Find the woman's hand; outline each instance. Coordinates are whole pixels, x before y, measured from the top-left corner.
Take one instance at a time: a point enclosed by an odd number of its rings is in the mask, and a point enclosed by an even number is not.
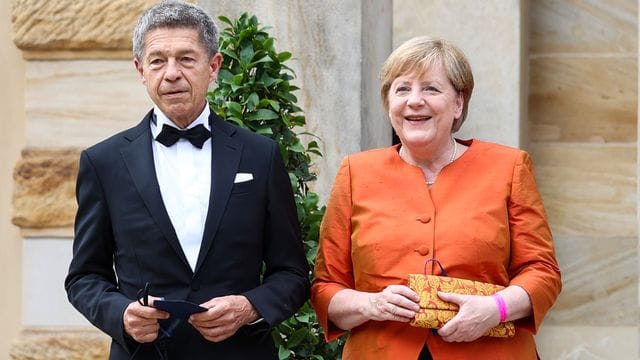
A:
[[[400,285],[389,285],[383,291],[375,293],[363,292],[350,289],[344,289],[337,292],[330,301],[328,310],[329,320],[337,327],[344,330],[349,330],[370,320],[382,321],[389,320],[394,321],[409,322],[415,315],[419,309],[419,296],[412,290],[406,286]]]
[[[376,293],[367,293],[368,303],[364,308],[365,316],[372,320],[380,321],[391,320],[393,321],[408,322],[415,317],[416,313],[419,309],[419,296],[412,290],[406,286],[400,285],[391,285],[386,287],[383,291]]]
[[[451,293],[438,292],[438,296],[445,301],[457,304],[459,307],[459,313],[437,331],[444,341],[451,342],[470,342],[479,338],[488,332],[492,328],[498,325],[500,320],[500,316],[498,308],[494,299],[490,296],[466,295]]]
[[[465,295],[450,293],[438,292],[438,296],[445,301],[457,304],[459,308],[458,314],[438,331],[443,340],[450,342],[468,342],[473,341],[484,335],[493,327],[499,324],[500,320],[500,315],[498,307],[494,299],[490,296],[483,296]],[[518,285],[510,285],[499,292],[505,302],[507,314],[506,321],[512,321],[531,316],[532,312],[532,307],[530,299],[526,291]]]

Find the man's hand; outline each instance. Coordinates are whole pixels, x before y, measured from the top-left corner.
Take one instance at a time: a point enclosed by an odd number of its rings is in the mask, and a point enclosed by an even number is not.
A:
[[[245,296],[237,295],[231,295],[212,299],[200,305],[208,309],[208,311],[191,315],[188,322],[195,327],[202,335],[206,339],[213,342],[219,342],[228,338],[234,334],[242,326],[258,319],[259,315],[253,306]]]
[[[153,308],[152,305],[154,300],[159,298],[149,296],[150,306],[144,306],[135,301],[129,304],[126,309],[123,316],[123,321],[125,332],[135,340],[140,343],[144,343],[153,342],[158,336],[159,327],[158,320],[169,318],[169,313]]]

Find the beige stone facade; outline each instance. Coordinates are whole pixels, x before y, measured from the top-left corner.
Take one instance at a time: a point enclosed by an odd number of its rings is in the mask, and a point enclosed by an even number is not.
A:
[[[12,211],[13,169],[20,158],[21,151],[25,146],[25,117],[24,104],[25,84],[24,79],[25,63],[20,52],[13,43],[11,21],[11,1],[0,1],[0,8],[0,76],[3,80],[4,86],[0,86],[0,107],[2,111],[0,116],[3,144],[0,154],[0,239],[2,250],[0,254],[0,273],[3,274],[2,289],[0,293],[0,318],[2,322],[0,329],[0,359],[7,359],[11,340],[18,338],[21,328],[21,297],[22,281],[21,276],[22,260],[22,239],[19,228],[11,223]]]
[[[462,136],[493,140],[526,149],[531,153],[556,242],[556,252],[563,274],[563,291],[536,338],[542,359],[635,359],[639,358],[638,245],[638,1],[470,0],[405,0],[387,1],[335,0],[316,2],[306,0],[198,1],[211,14],[236,16],[242,11],[254,12],[265,25],[270,25],[280,48],[293,51],[301,102],[309,121],[309,130],[324,139],[325,158],[318,160],[319,180],[316,185],[322,196],[327,193],[340,160],[345,154],[390,143],[390,129],[376,101],[375,72],[390,49],[411,36],[426,34],[444,37],[461,46],[471,60],[477,84]],[[105,357],[107,338],[92,329],[66,304],[61,282],[69,258],[75,202],[73,195],[78,150],[136,123],[151,105],[130,61],[130,32],[137,17],[153,0],[80,1],[72,0],[15,0],[0,3],[0,58],[5,66],[0,70],[10,84],[0,90],[5,145],[0,164],[0,231],[3,250],[0,254],[0,269],[5,276],[0,304],[0,359],[99,359]],[[51,297],[57,306],[53,312],[42,311],[38,303],[41,296]],[[58,262],[42,271],[39,262],[59,250]]]

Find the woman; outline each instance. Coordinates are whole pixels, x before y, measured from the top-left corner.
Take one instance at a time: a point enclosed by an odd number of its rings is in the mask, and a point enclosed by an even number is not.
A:
[[[537,352],[533,336],[561,290],[560,272],[554,256],[553,244],[542,202],[536,187],[531,160],[525,151],[480,141],[455,139],[452,134],[460,128],[465,119],[474,84],[470,66],[461,51],[444,41],[420,37],[405,42],[389,56],[382,68],[381,98],[400,143],[391,147],[363,152],[346,157],[338,172],[323,221],[311,299],[329,341],[350,330],[342,359],[536,359]],[[436,332],[408,325],[419,309],[419,295],[406,286],[408,273],[424,273],[426,260],[436,258],[446,269],[449,276],[491,283],[505,286],[496,297],[439,293],[440,299],[460,305],[458,314]],[[482,335],[502,321],[516,321],[516,335],[511,338],[493,338]],[[426,272],[439,275],[440,271],[430,263]]]

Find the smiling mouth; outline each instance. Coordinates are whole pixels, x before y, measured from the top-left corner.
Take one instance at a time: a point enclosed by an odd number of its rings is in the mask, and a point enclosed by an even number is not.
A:
[[[404,118],[406,121],[413,122],[421,122],[430,120],[433,117],[429,116],[409,116]]]

